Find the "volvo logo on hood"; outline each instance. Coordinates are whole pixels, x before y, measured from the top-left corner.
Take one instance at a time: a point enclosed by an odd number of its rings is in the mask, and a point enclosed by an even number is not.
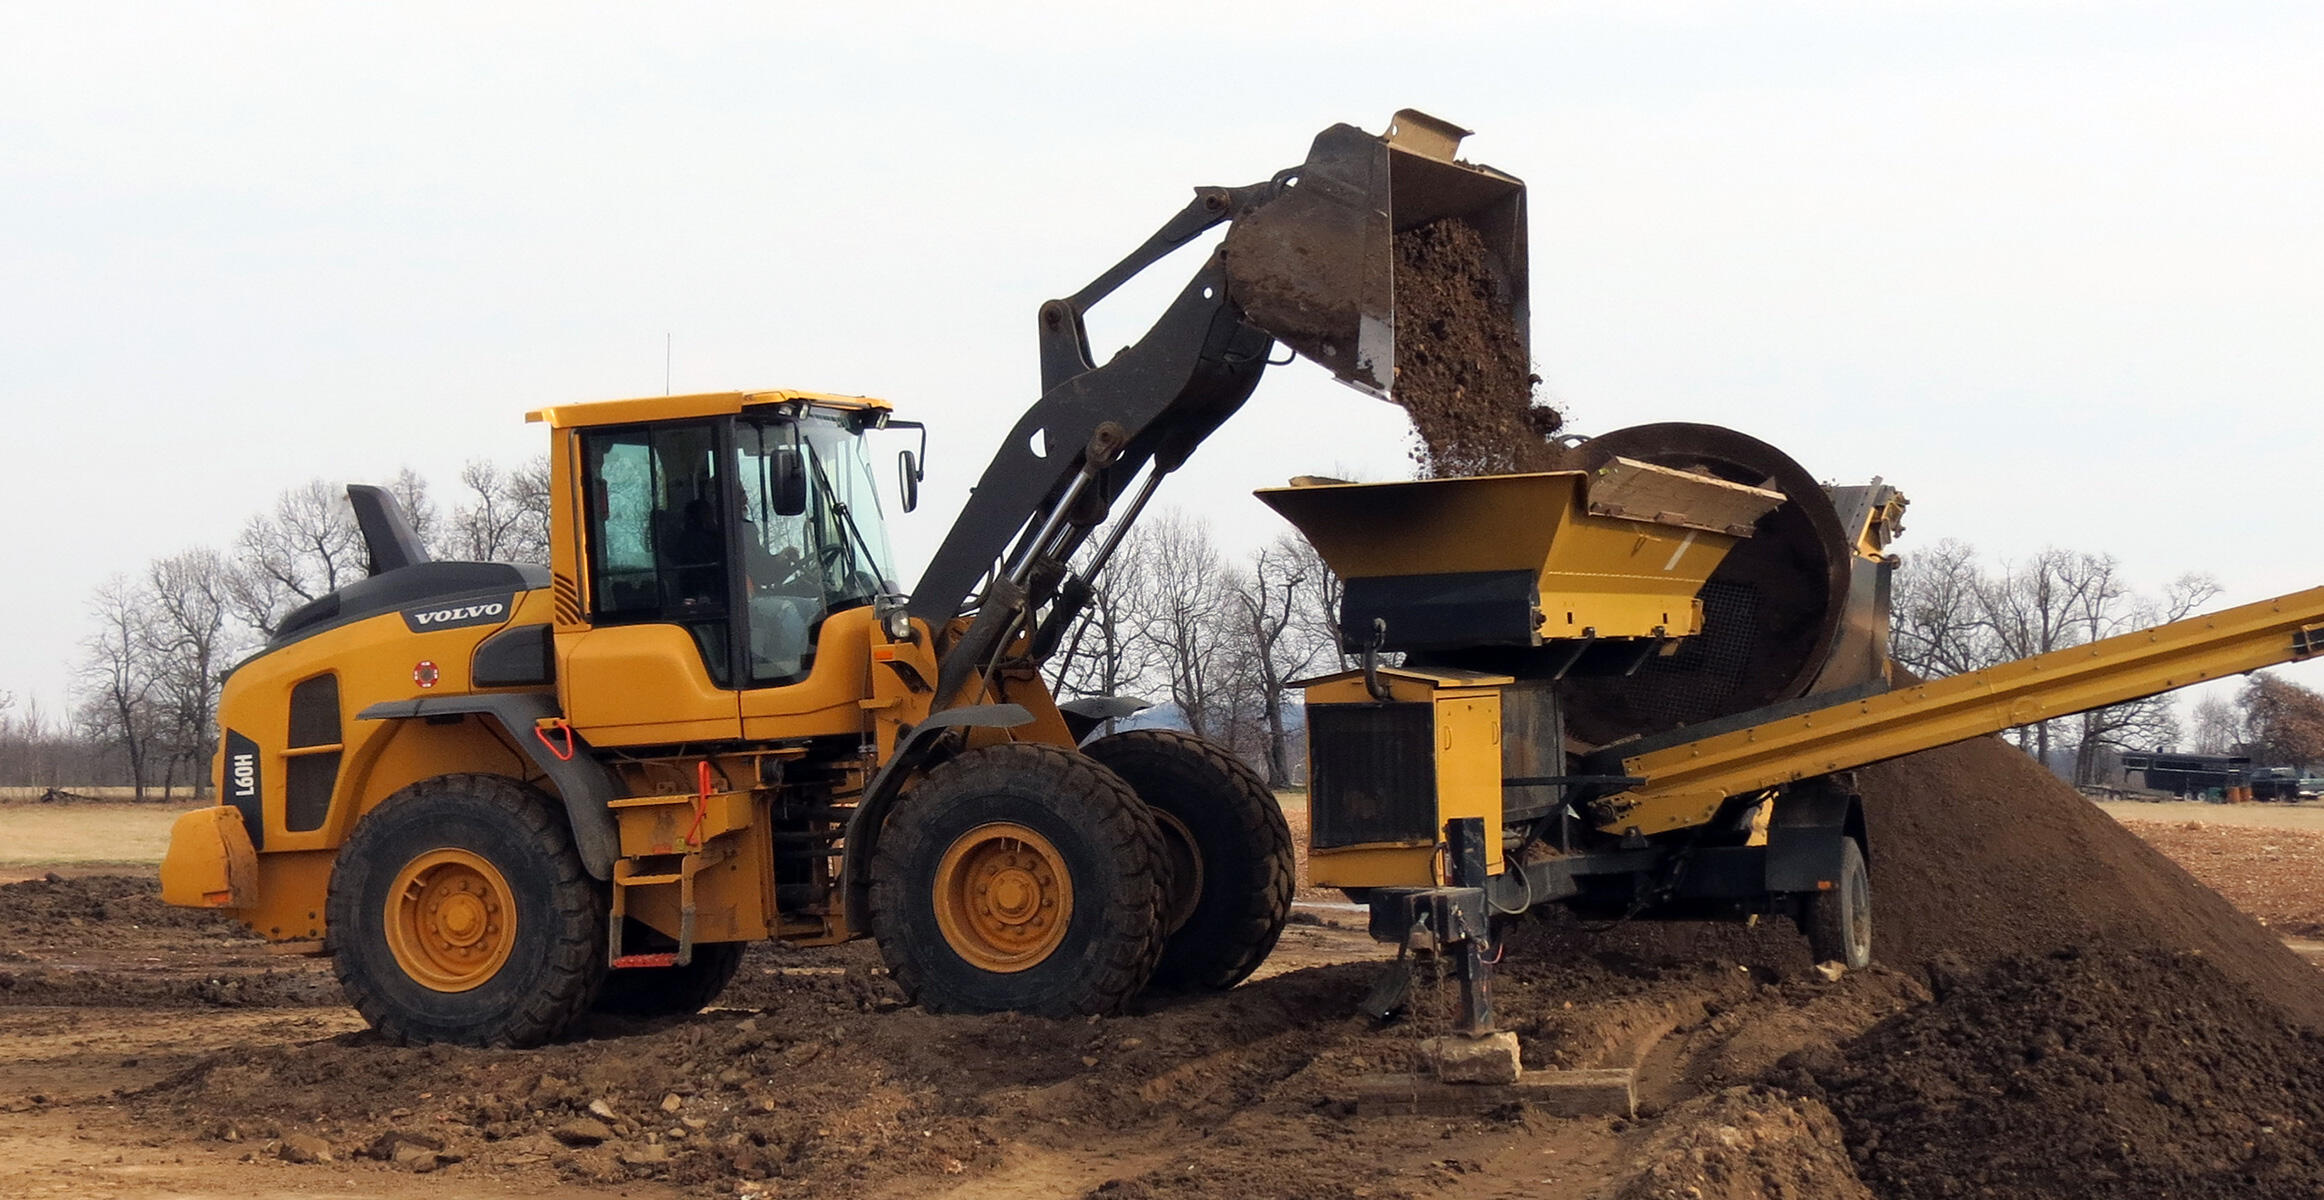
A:
[[[440,602],[420,607],[403,609],[401,614],[410,630],[416,633],[502,623],[507,621],[514,598],[512,594],[497,597],[469,598]]]

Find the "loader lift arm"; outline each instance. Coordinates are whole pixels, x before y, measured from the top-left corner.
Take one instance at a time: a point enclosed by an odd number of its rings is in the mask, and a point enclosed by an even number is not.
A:
[[[971,625],[941,655],[934,707],[976,703],[970,683],[989,674],[1022,635],[1030,635],[1028,658],[1045,660],[1090,594],[1069,565],[1124,495],[1132,497],[1081,572],[1094,578],[1158,485],[1250,397],[1278,340],[1360,390],[1386,398],[1391,387],[1396,323],[1391,244],[1395,233],[1450,216],[1475,226],[1500,264],[1506,298],[1522,329],[1526,309],[1522,181],[1454,158],[1465,130],[1405,109],[1377,137],[1343,123],[1318,134],[1304,163],[1251,186],[1203,188],[1139,247],[1073,295],[1041,305],[1038,330],[1044,394],[1013,426],[909,597],[909,614],[936,629],[973,610]],[[1230,233],[1143,336],[1100,366],[1092,356],[1083,315],[1127,280],[1221,224]]]
[[[1683,729],[1601,751],[1590,769],[1643,780],[1629,789],[1590,802],[1592,821],[1607,833],[1661,833],[1707,822],[1725,799],[1966,740],[2005,729],[2100,708],[2324,653],[2324,588],[2314,588],[1953,676],[1800,711],[1759,710],[1730,720],[1743,726],[1717,732]]]
[[[1214,254],[1142,338],[1101,367],[1091,364],[1083,313],[1128,278],[1190,240],[1270,197],[1278,184],[1206,189],[1135,252],[1071,298],[1047,302],[1040,309],[1040,340],[1045,392],[1008,433],[911,594],[910,614],[938,628],[973,605],[977,618],[939,662],[938,705],[962,702],[961,687],[985,670],[1065,584],[1067,564],[1143,466],[1154,464],[1135,504],[1250,396],[1264,370],[1273,339],[1245,321],[1228,294],[1226,271]]]

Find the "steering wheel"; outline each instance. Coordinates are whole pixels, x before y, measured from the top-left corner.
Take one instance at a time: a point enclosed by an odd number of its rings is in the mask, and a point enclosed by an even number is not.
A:
[[[828,583],[839,578],[849,565],[848,547],[843,543],[832,543],[822,547],[819,552],[818,561],[824,581]]]

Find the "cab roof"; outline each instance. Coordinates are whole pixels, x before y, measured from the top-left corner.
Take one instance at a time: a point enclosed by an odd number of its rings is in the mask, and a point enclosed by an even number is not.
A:
[[[610,425],[735,414],[746,409],[801,401],[815,407],[848,411],[890,412],[892,406],[883,399],[794,390],[773,390],[753,392],[723,392],[613,400],[557,405],[527,412],[528,422],[543,422],[555,428]]]

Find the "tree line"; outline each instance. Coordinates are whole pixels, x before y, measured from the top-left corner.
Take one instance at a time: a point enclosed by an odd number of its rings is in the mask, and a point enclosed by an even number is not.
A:
[[[141,571],[116,574],[97,586],[87,602],[91,629],[79,645],[69,711],[52,713],[0,693],[0,784],[130,786],[141,800],[151,787],[208,789],[218,699],[226,672],[265,641],[295,609],[369,573],[363,540],[341,490],[319,479],[280,492],[270,508],[249,517],[226,546],[197,546],[152,560]],[[547,563],[549,544],[549,466],[545,456],[511,467],[476,459],[465,466],[449,504],[438,504],[426,479],[406,467],[389,484],[430,554],[438,558]]]
[[[1987,563],[1966,542],[1945,538],[1927,549],[1904,556],[1892,597],[1891,651],[1897,665],[1925,679],[1957,674],[2189,617],[2220,596],[2217,580],[2200,572],[2182,575],[2152,592],[2133,587],[2112,555],[2050,548],[2023,560]],[[2122,752],[2182,749],[2209,754],[2248,753],[2265,765],[2303,766],[2324,761],[2324,696],[2266,672],[2253,673],[2235,699],[2210,696],[2197,703],[2183,724],[2174,699],[2166,694],[2012,730],[2020,746],[2053,767],[2070,753],[2073,783],[2099,784]]]
[[[1131,696],[1152,700],[1161,710],[1150,718],[1176,724],[1223,744],[1251,763],[1278,789],[1304,782],[1302,732],[1294,722],[1290,685],[1302,677],[1348,666],[1339,629],[1340,584],[1306,540],[1290,531],[1240,556],[1223,548],[1208,522],[1180,510],[1163,510],[1136,526],[1094,581],[1081,621],[1050,665],[1053,686],[1060,697]]]
[[[0,694],[0,785],[95,785],[206,790],[216,746],[216,708],[225,675],[300,606],[369,573],[362,537],[339,487],[315,480],[284,491],[222,547],[193,547],[102,582],[87,601],[91,630],[79,647],[69,711],[56,712]],[[1145,696],[1165,707],[1160,717],[1228,744],[1281,787],[1299,782],[1304,765],[1287,685],[1306,672],[1339,668],[1338,583],[1303,539],[1288,533],[1244,556],[1223,549],[1207,523],[1181,512],[1164,510],[1137,527],[1098,581],[1086,613],[1053,664],[1060,696]],[[387,484],[434,558],[547,563],[551,542],[546,457],[512,468],[481,460],[468,463],[448,501],[440,502],[424,477],[406,468]]]
[[[215,746],[215,709],[225,671],[264,642],[292,610],[368,573],[362,539],[340,491],[319,479],[284,491],[222,548],[193,547],[104,581],[89,598],[91,631],[81,644],[70,711],[51,712],[0,693],[0,783],[204,787]],[[1083,615],[1049,664],[1059,697],[1136,696],[1157,705],[1143,720],[1182,726],[1226,745],[1281,788],[1305,781],[1293,682],[1353,665],[1338,624],[1342,585],[1303,538],[1289,531],[1245,553],[1229,551],[1204,519],[1166,508],[1137,525],[1095,579]],[[1985,562],[1969,544],[1950,538],[1904,558],[1893,588],[1891,646],[1897,666],[1924,679],[1962,673],[2188,616],[2221,592],[2209,575],[2186,574],[2151,592],[2133,588],[2113,556],[2050,548],[2021,561]],[[2200,753],[2248,753],[2270,765],[2324,764],[2324,695],[2260,672],[2233,698],[2207,697],[2183,720],[2168,696],[2138,701],[2013,730],[2020,746],[2084,784],[2100,782],[2121,751],[2188,748]],[[546,563],[551,539],[546,457],[512,467],[472,460],[443,503],[418,473],[403,469],[389,484],[430,553],[438,558]]]

